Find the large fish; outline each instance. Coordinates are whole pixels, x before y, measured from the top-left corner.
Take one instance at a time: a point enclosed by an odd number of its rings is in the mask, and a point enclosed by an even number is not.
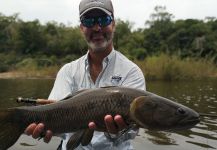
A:
[[[11,108],[0,110],[0,150],[5,150],[14,144],[29,124],[34,122],[38,123],[41,122],[45,124],[46,129],[50,129],[55,134],[72,132],[76,132],[70,139],[67,145],[67,149],[73,149],[81,143],[83,145],[87,145],[91,140],[93,135],[93,131],[88,129],[88,124],[91,120],[95,122],[99,131],[107,131],[104,122],[104,116],[108,114],[114,115],[119,114],[121,115],[129,126],[135,124],[139,127],[154,130],[174,130],[191,128],[199,122],[199,115],[193,110],[187,107],[157,95],[141,90],[123,87],[106,87],[104,88],[90,89],[81,91],[68,98],[58,102],[50,104],[37,106],[27,106]]]

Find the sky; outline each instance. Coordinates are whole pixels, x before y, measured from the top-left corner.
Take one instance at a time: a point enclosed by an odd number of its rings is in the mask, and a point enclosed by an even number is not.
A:
[[[174,15],[174,20],[191,18],[196,19],[204,19],[208,16],[217,18],[217,0],[112,0],[114,9],[115,18],[119,18],[125,21],[127,20],[133,23],[133,28],[141,28],[145,27],[145,22],[150,19],[150,15],[154,12],[154,7],[158,5],[162,6],[166,6],[166,11]],[[80,0],[0,0],[0,12],[7,16],[12,15],[19,12],[19,18],[25,21],[32,21],[37,19],[43,24],[44,24],[50,21],[55,21],[59,23],[63,23],[68,26],[74,26],[79,25],[79,13],[78,8]]]

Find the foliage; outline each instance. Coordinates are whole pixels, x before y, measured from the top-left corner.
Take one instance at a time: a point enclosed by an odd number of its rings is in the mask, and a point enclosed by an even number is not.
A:
[[[172,60],[168,60],[167,66],[162,67],[161,74],[168,79],[175,75],[175,72],[181,75],[178,69],[174,65],[173,59],[179,60],[189,60],[193,59],[198,60],[203,60],[200,65],[205,61],[211,62],[217,65],[217,19],[211,16],[207,17],[203,20],[191,19],[173,21],[174,16],[167,11],[165,6],[156,6],[148,21],[146,21],[144,28],[136,29],[133,30],[133,23],[116,19],[116,28],[114,36],[114,47],[133,60],[147,61],[156,62],[156,68],[163,64],[162,60],[167,59],[160,55],[165,54]],[[45,67],[59,66],[75,59],[86,53],[87,45],[80,31],[79,26],[73,27],[66,26],[63,24],[52,21],[43,25],[37,20],[25,22],[19,18],[19,14],[15,14],[10,16],[6,16],[0,13],[0,72],[2,72],[22,68],[28,70],[28,67],[39,69]],[[154,61],[155,56],[161,56],[161,60],[158,62]]]
[[[171,56],[163,54],[158,55],[160,56],[152,56],[142,61],[136,61],[136,62],[143,71],[145,75],[148,80],[154,80],[158,79],[169,80],[192,79],[200,79],[210,77],[216,77],[217,69],[215,65],[210,61],[202,59],[198,60],[194,59],[195,58],[180,59],[179,57],[175,56]]]

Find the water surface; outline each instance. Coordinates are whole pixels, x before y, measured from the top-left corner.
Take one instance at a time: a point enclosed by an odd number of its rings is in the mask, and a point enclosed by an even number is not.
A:
[[[177,132],[161,132],[145,130],[140,130],[139,134],[133,142],[135,149],[141,150],[145,149],[150,150],[166,150],[170,149],[181,150],[210,150],[217,149],[217,118],[211,117],[201,117],[201,122],[195,127],[190,130],[181,131]],[[204,81],[174,81],[170,82],[156,81],[151,81],[147,83],[147,90],[157,94],[163,96],[187,106],[199,112],[212,114],[217,116],[217,80],[208,80]],[[0,79],[0,108],[5,108],[19,106],[16,102],[16,97],[21,96],[25,97],[42,98],[47,98],[50,92],[53,85],[54,80],[50,79]],[[50,144],[46,144],[41,141],[35,140],[25,135],[22,135],[15,145],[10,148],[10,150],[31,150],[42,149],[51,150],[56,148],[60,141],[60,138],[54,137]]]

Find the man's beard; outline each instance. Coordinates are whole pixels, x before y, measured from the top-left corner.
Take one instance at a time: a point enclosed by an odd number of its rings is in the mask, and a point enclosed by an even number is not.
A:
[[[94,33],[91,35],[90,36],[90,37],[85,37],[85,38],[90,49],[94,52],[101,52],[106,50],[109,45],[110,44],[112,43],[112,39],[113,39],[114,32],[110,33],[105,33],[103,34],[104,40],[102,43],[98,44],[95,43],[91,41],[91,38],[92,38],[94,34],[96,34],[98,33]]]

